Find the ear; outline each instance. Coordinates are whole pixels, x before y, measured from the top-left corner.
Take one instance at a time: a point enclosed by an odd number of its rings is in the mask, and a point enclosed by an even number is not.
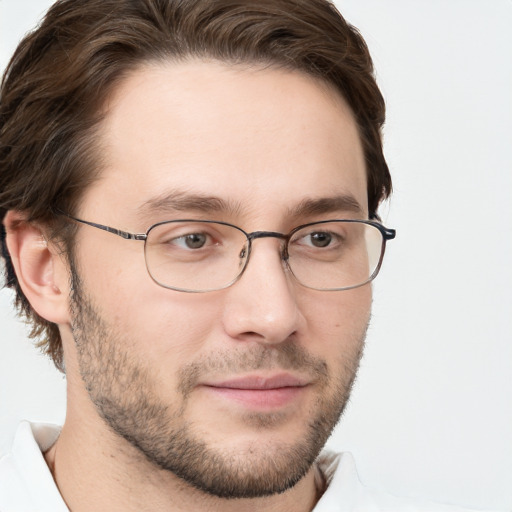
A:
[[[11,258],[20,287],[34,310],[43,318],[55,324],[64,324],[69,323],[69,276],[67,263],[55,246],[46,241],[42,231],[37,225],[28,222],[26,216],[21,212],[9,210],[4,219],[7,248]]]

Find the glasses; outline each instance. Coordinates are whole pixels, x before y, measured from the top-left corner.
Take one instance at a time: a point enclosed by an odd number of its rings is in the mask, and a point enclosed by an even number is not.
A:
[[[225,222],[205,220],[175,220],[160,222],[151,226],[145,233],[137,234],[126,232],[118,229],[68,216],[77,222],[103,230],[129,240],[144,241],[146,267],[151,278],[160,286],[182,292],[206,292],[224,289],[234,284],[242,275],[248,265],[254,240],[262,238],[275,238],[281,240],[281,257],[286,268],[300,284],[308,288],[325,291],[341,291],[359,287],[373,280],[380,270],[387,241],[395,238],[395,230],[386,228],[375,221],[359,220],[327,220],[302,225],[295,228],[287,234],[269,231],[259,231],[248,233],[236,226]]]

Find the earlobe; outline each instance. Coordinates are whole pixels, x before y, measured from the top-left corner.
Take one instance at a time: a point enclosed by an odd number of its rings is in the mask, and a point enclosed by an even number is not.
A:
[[[28,222],[22,212],[9,211],[6,215],[4,221],[7,235],[6,239],[7,245],[20,287],[33,308],[41,317],[53,323],[64,324],[69,322],[68,294],[69,290],[66,265],[56,248],[47,242],[42,231],[38,226]]]

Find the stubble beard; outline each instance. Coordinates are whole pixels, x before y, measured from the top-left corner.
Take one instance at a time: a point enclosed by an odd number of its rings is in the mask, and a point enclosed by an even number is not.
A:
[[[72,330],[77,349],[78,363],[82,378],[91,400],[108,427],[139,450],[149,462],[159,468],[173,473],[195,488],[208,494],[222,498],[255,498],[281,493],[292,487],[308,472],[341,416],[348,400],[360,360],[367,326],[355,344],[353,353],[339,355],[344,358],[342,375],[332,376],[325,361],[313,357],[291,340],[275,346],[254,346],[248,351],[228,351],[204,358],[184,366],[179,371],[179,386],[176,394],[181,397],[180,403],[165,403],[157,393],[158,385],[154,378],[155,372],[127,352],[127,339],[102,318],[82,288],[76,269],[72,266]],[[258,441],[258,430],[270,430],[282,420],[280,413],[248,414],[242,419],[255,433],[254,444],[243,450],[231,448],[229,438],[221,448],[210,447],[197,432],[202,427],[186,421],[185,414],[188,398],[199,378],[210,370],[225,370],[230,374],[276,368],[304,371],[318,380],[317,384],[322,391],[311,409],[309,423],[304,426],[304,435],[295,443],[265,444]]]

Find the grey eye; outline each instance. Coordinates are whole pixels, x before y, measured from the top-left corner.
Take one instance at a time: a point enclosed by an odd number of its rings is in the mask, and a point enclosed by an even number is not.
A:
[[[198,249],[203,247],[206,243],[207,239],[206,235],[198,233],[190,234],[182,238],[187,248],[192,249]]]
[[[332,239],[332,238],[331,234],[324,232],[317,232],[309,234],[311,246],[312,245],[316,247],[326,247],[331,243]]]

